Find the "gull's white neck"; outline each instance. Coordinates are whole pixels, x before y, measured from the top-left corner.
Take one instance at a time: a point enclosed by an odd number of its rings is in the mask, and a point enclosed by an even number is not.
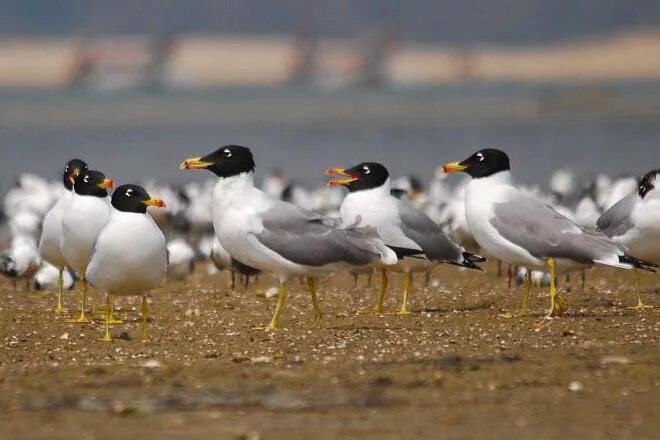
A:
[[[248,199],[254,197],[255,193],[261,192],[254,185],[254,172],[245,172],[234,176],[218,178],[214,192],[214,196],[216,203],[226,206],[244,202]]]
[[[480,203],[485,203],[490,204],[495,201],[494,198],[498,198],[503,192],[507,193],[511,187],[512,189],[512,178],[509,170],[505,170],[486,177],[474,178],[467,184],[465,196],[468,203],[480,200]]]
[[[350,200],[373,200],[377,198],[388,197],[391,195],[391,183],[389,177],[382,185],[377,187],[368,189],[351,192],[345,197]]]

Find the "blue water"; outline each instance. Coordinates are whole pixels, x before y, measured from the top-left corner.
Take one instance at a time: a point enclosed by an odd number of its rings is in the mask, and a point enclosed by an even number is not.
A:
[[[260,175],[274,168],[281,168],[287,176],[312,187],[324,183],[323,171],[330,166],[347,166],[366,159],[385,163],[394,175],[415,174],[428,181],[437,166],[446,161],[462,159],[481,147],[498,147],[510,153],[514,172],[520,181],[544,183],[554,169],[566,165],[585,176],[601,172],[612,174],[640,174],[660,164],[660,87],[656,85],[630,84],[606,87],[566,86],[562,87],[472,86],[378,92],[358,90],[333,91],[269,89],[174,92],[158,95],[134,93],[108,94],[38,92],[0,92],[0,190],[6,190],[18,172],[29,171],[56,178],[63,163],[76,155],[120,182],[135,182],[151,177],[172,183],[207,177],[202,172],[179,172],[178,163],[187,156],[204,154],[226,143],[240,143],[254,148]]]

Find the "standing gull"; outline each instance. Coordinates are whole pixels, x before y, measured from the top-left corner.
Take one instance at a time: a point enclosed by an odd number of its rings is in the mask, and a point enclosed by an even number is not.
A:
[[[381,270],[381,286],[379,300],[374,309],[375,313],[382,313],[384,298],[388,282],[387,271],[404,273],[403,299],[399,314],[410,314],[408,301],[413,272],[428,272],[436,263],[447,263],[479,270],[475,263],[486,261],[483,257],[470,254],[446,236],[442,229],[425,214],[416,208],[409,202],[392,195],[389,172],[382,164],[371,162],[365,162],[348,169],[334,168],[327,170],[325,174],[333,174],[345,177],[344,179],[332,179],[327,184],[331,186],[345,186],[349,192],[339,209],[343,223],[359,226],[373,227],[386,245],[394,249],[414,249],[419,254],[408,257],[400,254],[398,264]]]
[[[148,311],[146,292],[160,286],[166,275],[168,267],[166,241],[162,232],[153,219],[147,212],[148,206],[165,207],[163,200],[153,198],[139,185],[122,185],[117,188],[113,194],[111,203],[112,207],[108,221],[99,234],[86,271],[86,277],[93,286],[100,289],[106,293],[105,317],[105,332],[102,341],[111,341],[109,327],[111,316],[111,296],[142,296],[141,310],[142,318],[142,340],[148,339],[147,321]]]
[[[43,259],[55,267],[59,271],[58,282],[57,305],[54,312],[58,314],[64,313],[65,310],[62,304],[62,298],[64,278],[64,273],[66,265],[66,261],[61,251],[60,245],[62,237],[62,220],[63,208],[72,197],[73,186],[76,178],[82,172],[86,172],[88,168],[87,164],[83,161],[79,159],[72,159],[65,165],[62,177],[62,181],[65,191],[45,216],[43,221],[41,237],[39,243],[39,251]]]
[[[114,186],[114,181],[106,179],[104,174],[98,171],[89,170],[80,174],[75,180],[72,197],[64,203],[62,215],[62,234],[60,246],[67,265],[73,269],[80,277],[81,312],[79,318],[73,322],[80,323],[89,323],[90,321],[85,314],[87,287],[86,271],[93,248],[99,233],[105,225],[110,215],[110,205],[108,201],[108,190]]]
[[[254,268],[276,274],[280,280],[280,291],[278,304],[268,330],[278,329],[280,316],[288,293],[288,282],[291,277],[307,277],[315,313],[315,320],[322,318],[316,295],[316,285],[314,277],[355,267],[377,264],[394,264],[397,260],[395,252],[385,246],[373,231],[351,228],[341,229],[330,223],[328,219],[292,204],[268,196],[254,186],[254,173],[255,163],[251,151],[245,147],[234,145],[227,145],[203,157],[190,158],[181,163],[180,169],[208,169],[218,177],[213,196],[213,219],[215,232],[220,243],[233,258]]]
[[[631,253],[645,259],[656,263],[660,263],[660,189],[655,186],[660,170],[656,169],[646,173],[639,182],[637,191],[625,197],[615,204],[600,217],[597,222],[597,228],[617,243],[626,246]],[[640,309],[649,308],[641,300],[639,285],[639,273],[635,270],[635,279],[637,298],[637,305],[633,308]]]
[[[483,149],[461,162],[449,163],[443,166],[446,172],[464,171],[473,178],[466,188],[466,215],[468,223],[479,245],[492,255],[507,263],[535,267],[547,266],[550,271],[550,305],[549,316],[556,316],[564,312],[568,306],[557,292],[555,286],[556,270],[587,267],[595,263],[627,269],[638,268],[651,271],[657,266],[626,254],[624,247],[614,242],[602,233],[586,230],[556,211],[552,207],[521,191],[511,184],[509,157],[502,151],[495,149]],[[529,281],[525,290],[521,314],[526,315],[529,286]]]

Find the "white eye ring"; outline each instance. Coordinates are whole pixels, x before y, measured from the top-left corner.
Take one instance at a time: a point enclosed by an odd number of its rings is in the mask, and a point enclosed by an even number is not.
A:
[[[89,175],[85,175],[83,179],[85,183],[89,183],[90,177]]]
[[[125,195],[128,197],[132,197],[133,190],[129,188],[129,189],[126,190]]]
[[[364,174],[370,174],[371,171],[369,167],[368,166],[364,166],[363,169]]]
[[[232,152],[230,150],[226,149],[222,152],[224,153],[226,158],[228,158],[232,157]]]
[[[477,152],[476,157],[478,161],[483,161],[484,159],[484,155],[482,153],[478,153]]]

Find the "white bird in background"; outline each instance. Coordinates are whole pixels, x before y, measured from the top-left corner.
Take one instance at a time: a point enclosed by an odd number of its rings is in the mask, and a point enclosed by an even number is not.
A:
[[[25,280],[29,289],[29,281],[39,268],[42,262],[34,239],[30,236],[19,236],[13,237],[9,248],[0,254],[0,273],[15,280]]]
[[[655,169],[649,172],[642,177],[637,187],[637,191],[625,197],[615,204],[599,218],[597,224],[598,230],[603,232],[614,241],[628,248],[630,253],[655,263],[660,263],[660,189],[656,185],[660,170]],[[639,285],[639,275],[636,270],[635,275],[636,282],[637,304],[634,308],[641,309],[648,307],[642,302]]]
[[[62,177],[62,182],[65,190],[57,201],[48,212],[43,220],[41,237],[39,243],[39,251],[42,258],[56,268],[59,273],[57,287],[57,304],[54,312],[60,314],[65,312],[62,302],[62,296],[64,285],[64,277],[66,261],[61,251],[62,229],[62,219],[63,207],[72,197],[73,185],[77,176],[88,170],[87,164],[79,159],[72,159],[65,165]]]
[[[141,310],[142,316],[142,340],[148,339],[147,319],[148,315],[147,293],[161,285],[167,273],[167,249],[165,237],[153,219],[147,212],[148,206],[165,207],[163,200],[153,198],[139,185],[122,185],[115,190],[112,197],[112,208],[108,221],[98,235],[86,272],[86,276],[90,283],[106,293],[105,318],[105,332],[102,341],[111,341],[110,329],[111,309],[111,296],[142,296]]]
[[[223,248],[218,239],[214,237],[210,257],[218,271],[222,271],[226,270],[230,271],[231,277],[231,283],[230,288],[234,291],[236,283],[235,279],[237,274],[242,278],[243,286],[247,289],[249,285],[249,281],[250,277],[258,275],[260,271],[247,265],[243,264],[232,258],[230,254]]]
[[[97,238],[109,218],[111,209],[108,199],[108,190],[114,186],[114,181],[106,179],[104,174],[98,171],[88,170],[79,175],[75,180],[73,196],[64,203],[62,214],[62,237],[60,248],[66,262],[81,278],[80,284],[81,306],[80,317],[72,322],[81,323],[90,323],[85,313],[87,290],[86,270]]]
[[[43,261],[41,266],[34,276],[34,286],[37,291],[61,289],[62,290],[71,290],[75,284],[74,274],[66,267],[62,273],[59,268],[58,268],[47,262]]]
[[[249,148],[235,145],[227,145],[206,156],[186,159],[181,165],[180,169],[208,169],[218,176],[213,198],[213,212],[214,228],[219,241],[234,259],[257,269],[274,273],[280,277],[280,294],[277,308],[268,329],[277,329],[288,292],[288,280],[292,277],[307,277],[316,319],[322,318],[317,298],[315,277],[338,271],[347,270],[354,266],[365,266],[377,263],[393,264],[397,261],[396,254],[374,235],[370,235],[365,231],[353,229],[340,229],[329,224],[327,219],[289,203],[274,199],[254,186],[254,160]]]
[[[494,149],[483,149],[463,161],[443,165],[446,172],[464,171],[472,177],[466,193],[466,212],[468,223],[478,243],[490,254],[503,261],[528,267],[541,267],[547,265],[550,272],[550,316],[557,316],[567,309],[567,305],[559,295],[555,287],[556,269],[585,268],[595,263],[627,269],[637,268],[652,271],[656,265],[628,255],[623,247],[615,243],[603,234],[586,230],[560,214],[550,206],[522,192],[511,184],[509,157],[504,152]],[[529,282],[523,300],[522,314],[526,314]]]
[[[340,208],[341,217],[343,224],[375,228],[379,236],[387,246],[395,250],[399,259],[397,264],[381,270],[381,287],[379,300],[373,311],[383,313],[383,302],[388,283],[387,271],[404,273],[403,299],[399,314],[410,314],[408,299],[411,286],[412,272],[428,272],[437,263],[448,263],[463,267],[480,269],[475,263],[486,261],[483,257],[470,254],[446,236],[442,229],[427,216],[409,202],[392,196],[389,171],[382,165],[374,162],[363,162],[348,169],[334,168],[327,170],[325,174],[333,174],[345,177],[344,179],[332,179],[327,184],[333,186],[345,186],[349,191]]]
[[[168,262],[168,279],[172,280],[185,282],[194,270],[195,260],[196,255],[194,250],[186,241],[181,238],[178,238],[167,242]]]

